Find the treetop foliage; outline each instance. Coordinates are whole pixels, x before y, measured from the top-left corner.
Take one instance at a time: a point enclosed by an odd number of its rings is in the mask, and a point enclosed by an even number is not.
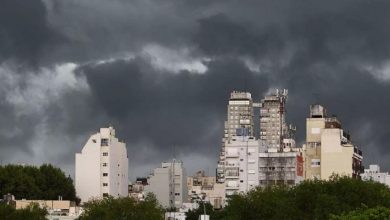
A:
[[[45,209],[41,209],[38,204],[34,203],[33,203],[22,209],[16,209],[12,206],[4,203],[0,203],[0,219],[11,220],[28,220],[26,219],[33,220],[46,220],[47,211]]]
[[[38,199],[47,200],[57,200],[59,195],[65,200],[78,201],[72,179],[66,176],[62,170],[49,164],[45,164],[38,167],[33,166],[11,165],[0,166],[0,195],[4,195],[9,193],[14,195],[16,199],[25,199],[34,200]]]
[[[305,181],[294,187],[290,188],[283,186],[276,186],[265,188],[257,188],[245,194],[233,195],[222,213],[218,213],[213,219],[236,220],[258,220],[265,219],[270,220],[274,219],[297,220],[328,219],[332,217],[334,219],[354,219],[348,217],[357,215],[362,213],[366,215],[375,215],[381,211],[388,213],[390,206],[390,188],[383,184],[371,181],[365,181],[354,179],[347,177],[333,176],[330,180],[326,181],[322,180],[311,180]],[[200,211],[194,210],[188,213],[198,212],[202,213],[203,207],[199,207]],[[356,219],[390,219],[390,218],[357,218]],[[367,211],[360,211],[365,209]]]
[[[164,210],[160,206],[156,198],[153,194],[150,193],[146,196],[145,201],[137,201],[130,197],[115,198],[111,197],[107,197],[100,200],[93,200],[88,202],[84,204],[84,213],[80,216],[79,220],[110,220],[114,219],[123,220],[164,220]]]

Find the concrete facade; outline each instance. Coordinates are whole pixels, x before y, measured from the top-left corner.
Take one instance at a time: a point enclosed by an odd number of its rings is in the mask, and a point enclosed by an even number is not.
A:
[[[306,143],[304,147],[305,167],[305,179],[322,179],[326,180],[334,174],[350,176],[355,178],[359,178],[363,160],[362,152],[352,142],[348,133],[343,130],[340,121],[335,117],[328,117],[326,110],[322,105],[312,105],[310,108],[310,114],[306,121]]]
[[[82,208],[76,206],[75,202],[74,202],[67,200],[15,200],[15,208],[18,209],[22,209],[33,203],[34,203],[38,204],[40,208],[44,208],[48,211],[48,215],[45,217],[48,219],[76,219],[82,212]]]
[[[288,91],[285,89],[281,90],[277,90],[273,93],[264,97],[261,101],[260,110],[260,139],[267,148],[269,152],[274,152],[283,151],[283,148],[295,148],[295,141],[294,137],[295,131],[295,127],[286,124],[286,111],[285,106],[286,104]]]
[[[191,177],[187,177],[188,196],[191,202],[195,202],[204,201],[209,202],[215,209],[219,209],[225,206],[225,183],[216,183],[216,178],[212,176],[206,176],[204,171],[198,171],[195,175]]]
[[[225,154],[226,158],[225,165],[225,184],[226,196],[232,195],[236,193],[243,193],[248,191],[258,186],[259,182],[259,174],[258,170],[259,166],[258,161],[259,163],[259,141],[253,137],[249,136],[233,136],[231,140],[225,142]]]
[[[254,136],[253,106],[252,98],[250,93],[248,92],[233,91],[230,95],[227,108],[227,119],[224,125],[224,135],[222,139],[222,143],[216,174],[217,182],[222,183],[225,181],[224,175],[225,163],[225,156],[224,154],[225,142],[231,140],[232,136],[236,135],[238,131],[244,131],[247,133],[240,135]]]
[[[115,136],[115,131],[113,127],[109,127],[107,128],[101,128],[99,132],[90,137],[80,153],[76,153],[75,168],[75,186],[77,195],[80,197],[82,202],[85,202],[93,198],[101,198],[110,195],[116,197],[121,197],[128,196],[128,160],[126,147],[125,143],[119,141]]]
[[[300,148],[295,148],[288,152],[263,152],[259,154],[259,186],[263,187],[277,185],[282,185],[293,186],[299,184],[304,178],[304,165],[302,153]]]
[[[145,192],[151,192],[155,194],[158,200],[163,207],[168,208],[177,207],[175,208],[180,208],[184,202],[187,202],[188,198],[187,181],[185,168],[183,167],[183,163],[174,159],[170,162],[163,162],[159,168],[156,168],[151,176],[149,176],[148,185],[144,187]]]

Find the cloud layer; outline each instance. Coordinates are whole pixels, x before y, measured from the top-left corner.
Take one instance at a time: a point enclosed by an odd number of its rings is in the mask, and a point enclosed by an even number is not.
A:
[[[182,158],[190,174],[197,169],[208,169],[211,175],[216,166],[229,94],[231,90],[248,90],[258,100],[272,88],[289,88],[288,119],[298,126],[298,141],[303,143],[305,131],[305,118],[308,114],[308,106],[313,103],[322,103],[343,122],[343,127],[351,132],[353,140],[364,150],[365,164],[378,163],[385,169],[390,170],[390,163],[386,159],[390,153],[387,138],[390,134],[390,117],[388,117],[390,86],[390,31],[389,1],[315,1],[199,1],[113,0],[109,2],[101,0],[70,1],[50,0],[32,0],[27,3],[17,0],[0,0],[2,6],[0,10],[0,126],[0,160],[4,163],[26,162],[36,164],[50,162],[62,167],[73,175],[74,153],[79,151],[90,134],[109,124],[114,125],[120,138],[126,141],[129,153],[131,176],[145,175],[162,161],[173,157]]]

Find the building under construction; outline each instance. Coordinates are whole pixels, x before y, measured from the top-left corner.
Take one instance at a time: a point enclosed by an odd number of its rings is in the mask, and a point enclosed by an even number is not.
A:
[[[284,89],[285,90],[276,90],[276,92],[266,96],[261,100],[260,109],[260,139],[261,143],[259,157],[259,186],[282,185],[294,185],[303,180],[304,175],[303,168],[304,166],[301,148],[296,148],[295,137],[296,128],[294,126],[286,124],[286,104],[288,91]]]

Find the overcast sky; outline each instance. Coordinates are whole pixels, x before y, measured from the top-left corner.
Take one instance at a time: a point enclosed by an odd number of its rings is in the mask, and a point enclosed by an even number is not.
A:
[[[232,90],[248,90],[257,101],[274,88],[287,88],[289,92],[287,120],[297,125],[297,142],[303,143],[305,136],[305,121],[310,104],[321,103],[342,121],[344,129],[350,131],[354,143],[363,148],[364,164],[379,163],[383,170],[390,170],[390,108],[390,0],[275,1],[271,0],[132,0],[0,0],[0,163],[55,164],[73,176],[75,157],[91,134],[110,124],[114,125],[118,136],[127,143],[131,178],[146,175],[162,161],[174,157],[183,160],[189,175],[201,168],[213,175],[216,167],[229,95]]]

